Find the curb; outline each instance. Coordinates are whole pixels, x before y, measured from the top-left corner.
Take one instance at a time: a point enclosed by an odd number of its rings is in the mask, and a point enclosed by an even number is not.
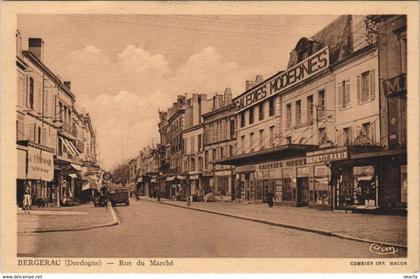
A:
[[[284,223],[278,223],[266,220],[259,219],[237,215],[215,211],[210,210],[191,207],[180,205],[159,201],[159,203],[166,205],[171,206],[188,209],[219,215],[240,219],[260,223],[292,229],[294,229],[318,234],[333,237],[349,240],[362,242],[369,243],[374,243],[401,248],[403,249],[407,249],[407,245],[379,241],[375,241],[370,239],[354,237],[349,235],[339,233],[335,233],[330,231],[318,229],[310,228],[309,227],[293,225]]]
[[[111,218],[112,216],[113,221],[105,224],[101,224],[97,225],[82,227],[78,228],[60,229],[37,230],[18,232],[19,233],[38,233],[57,232],[77,231],[81,231],[93,229],[107,227],[118,225],[121,223],[118,217],[115,212],[114,208],[110,205]]]

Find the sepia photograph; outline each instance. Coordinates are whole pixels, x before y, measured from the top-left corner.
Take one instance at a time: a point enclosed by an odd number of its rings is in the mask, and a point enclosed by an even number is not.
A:
[[[177,265],[177,260],[200,259],[306,259],[345,260],[349,269],[364,268],[368,265],[407,268],[409,254],[418,258],[418,247],[408,247],[408,220],[410,206],[410,191],[418,191],[418,185],[410,183],[411,170],[407,156],[409,137],[417,153],[419,136],[410,134],[407,102],[409,91],[408,47],[410,39],[409,27],[408,12],[348,13],[342,10],[331,13],[223,13],[149,13],[139,9],[130,13],[50,12],[17,13],[13,37],[3,38],[16,47],[6,55],[14,60],[14,92],[9,92],[13,114],[7,116],[14,126],[12,132],[16,157],[14,185],[8,185],[10,211],[16,221],[16,229],[7,228],[16,239],[15,257],[17,267],[66,265],[75,268],[97,268],[101,266],[170,268]],[[119,259],[105,263],[107,258]]]

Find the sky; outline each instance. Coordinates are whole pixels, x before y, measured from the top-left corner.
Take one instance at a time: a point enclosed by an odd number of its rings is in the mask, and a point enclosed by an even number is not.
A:
[[[89,111],[96,134],[98,157],[100,166],[108,170],[138,155],[139,150],[148,145],[159,143],[158,122],[158,111],[167,109],[175,101],[177,95],[196,93],[207,94],[209,99],[216,93],[222,93],[226,87],[230,87],[235,97],[244,91],[246,80],[255,80],[256,74],[262,74],[266,78],[286,68],[290,52],[301,37],[311,37],[338,16],[232,15],[91,15],[87,14],[61,15],[43,15],[18,15],[18,28],[22,34],[23,48],[27,50],[27,39],[31,37],[44,39],[44,63],[63,80],[70,80],[72,91],[76,96],[76,108]]]

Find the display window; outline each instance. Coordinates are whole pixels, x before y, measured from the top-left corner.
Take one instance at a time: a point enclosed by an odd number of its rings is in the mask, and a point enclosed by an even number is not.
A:
[[[315,166],[314,172],[313,187],[313,192],[311,200],[317,204],[319,204],[324,205],[329,204],[330,200],[329,193],[329,183],[331,176],[331,171],[328,167],[324,166]]]

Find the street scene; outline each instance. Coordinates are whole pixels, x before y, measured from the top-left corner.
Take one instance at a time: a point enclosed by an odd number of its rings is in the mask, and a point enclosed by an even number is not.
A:
[[[407,257],[407,34],[407,20],[405,15],[339,15],[335,16],[243,15],[23,15],[18,15],[16,35],[17,96],[16,121],[17,174],[16,183],[17,233],[17,256],[22,257],[51,257],[272,258],[401,258]]]

